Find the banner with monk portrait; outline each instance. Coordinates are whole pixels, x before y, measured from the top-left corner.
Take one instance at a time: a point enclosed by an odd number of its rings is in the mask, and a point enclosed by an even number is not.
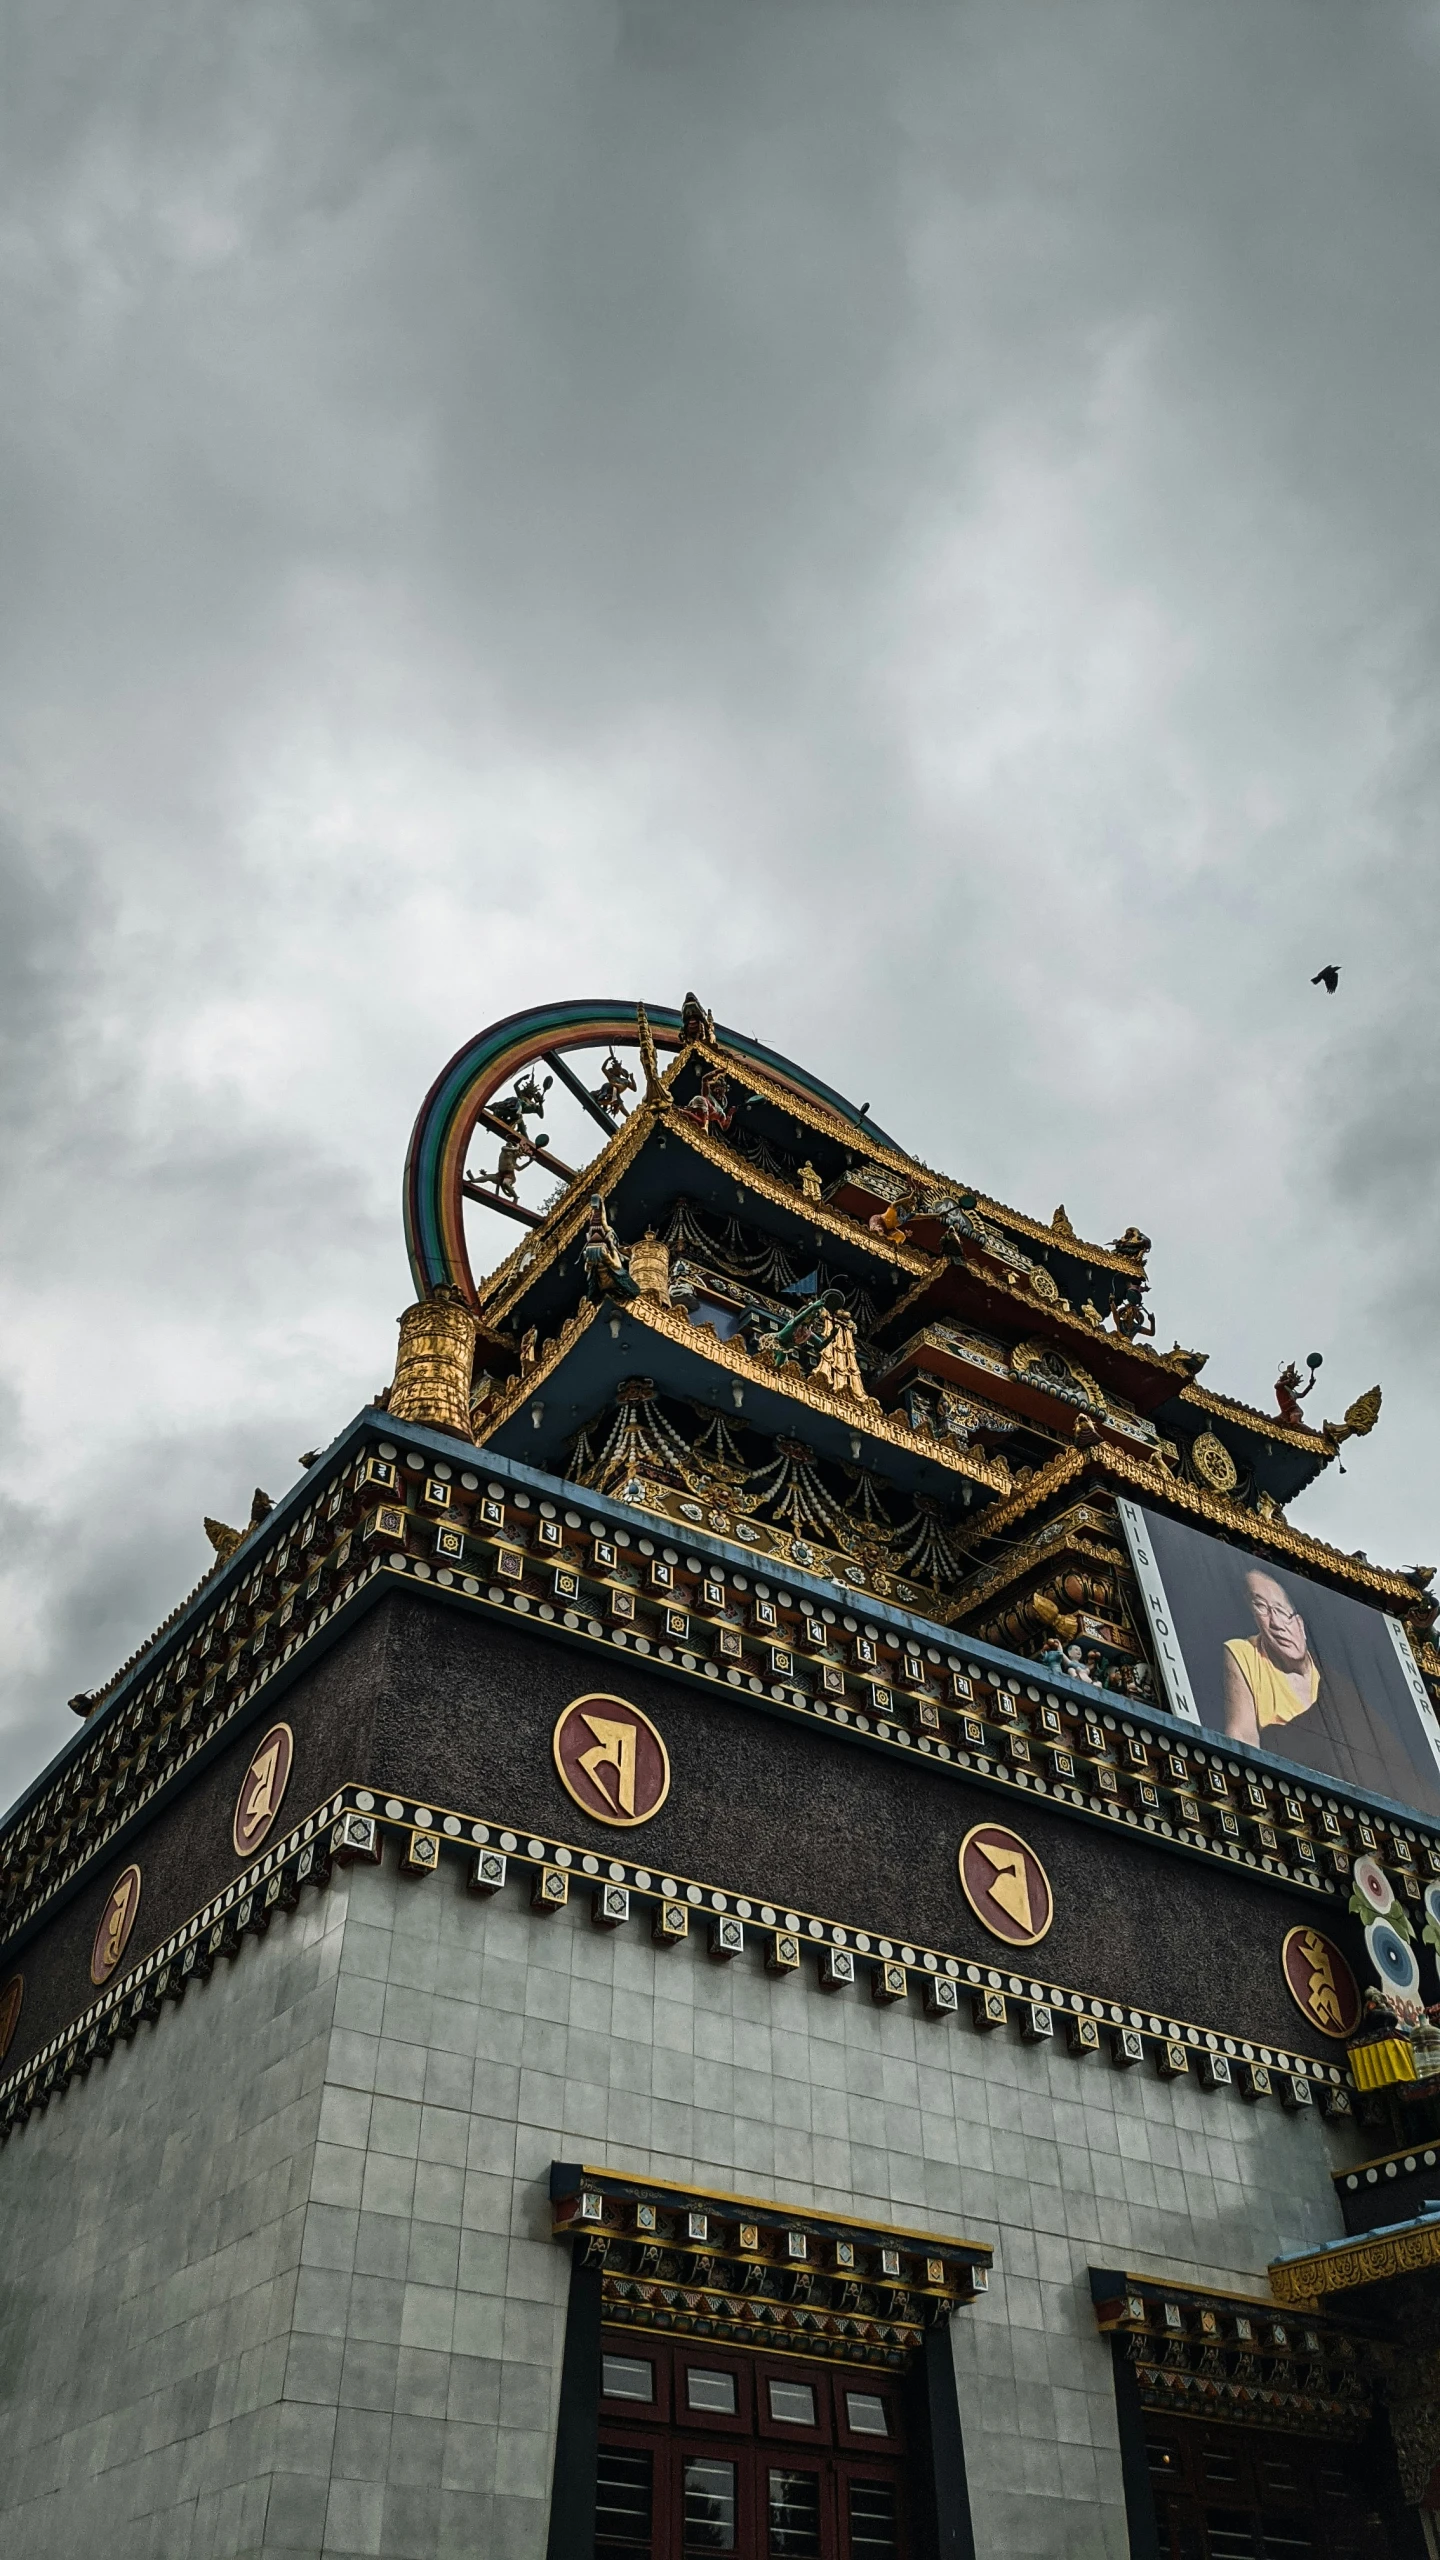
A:
[[[1156,1654],[1165,1704],[1175,1716],[1290,1763],[1434,1815],[1440,1814],[1440,1727],[1400,1620],[1279,1564],[1123,1499],[1119,1507]]]

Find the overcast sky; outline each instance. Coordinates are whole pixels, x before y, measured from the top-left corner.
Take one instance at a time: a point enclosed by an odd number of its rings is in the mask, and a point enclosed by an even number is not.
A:
[[[388,1377],[407,1276],[398,1196],[406,1134],[431,1077],[468,1034],[520,1004],[588,994],[707,1002],[849,1092],[935,1163],[1103,1240],[1133,1218],[1150,1232],[1159,1336],[1211,1350],[1206,1382],[1267,1406],[1278,1363],[1319,1348],[1325,1413],[1380,1379],[1384,1418],[1294,1516],[1387,1562],[1438,1560],[1435,1051],[1440,340],[1440,8],[1392,0],[408,0],[410,5],[8,0],[0,142],[0,801],[4,1216],[0,1378],[5,1598],[0,1798],[73,1731],[65,1698],[105,1678],[205,1568],[204,1512],[239,1522]]]

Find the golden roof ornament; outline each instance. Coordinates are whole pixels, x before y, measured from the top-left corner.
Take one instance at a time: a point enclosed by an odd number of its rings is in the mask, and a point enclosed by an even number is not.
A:
[[[669,1293],[670,1250],[668,1245],[657,1237],[653,1229],[629,1248],[628,1265],[630,1276],[642,1296],[667,1300]]]
[[[641,1001],[637,1006],[637,1041],[645,1076],[645,1102],[659,1108],[668,1107],[668,1095],[661,1081],[657,1052],[645,1005]]]
[[[1152,1239],[1136,1226],[1132,1225],[1126,1228],[1121,1235],[1112,1241],[1111,1250],[1144,1262],[1152,1248]]]
[[[1383,1400],[1381,1387],[1377,1384],[1353,1401],[1347,1409],[1342,1424],[1333,1424],[1327,1420],[1322,1426],[1323,1436],[1336,1446],[1352,1436],[1368,1436],[1378,1420]]]
[[[1217,1434],[1207,1430],[1197,1435],[1190,1447],[1191,1463],[1199,1479],[1217,1493],[1226,1494],[1233,1491],[1238,1481],[1238,1470],[1233,1455]]]
[[[859,1366],[854,1319],[844,1307],[828,1309],[830,1329],[812,1373],[816,1382],[837,1395],[851,1396],[869,1402],[869,1398]]]
[[[713,1012],[703,1006],[693,991],[686,991],[681,1010],[681,1037],[687,1045],[702,1044],[714,1047],[716,1038]]]
[[[388,1409],[394,1420],[425,1424],[471,1441],[471,1387],[478,1319],[458,1286],[446,1283],[400,1315],[396,1371],[388,1399]]]
[[[1191,1378],[1196,1378],[1208,1363],[1209,1353],[1186,1349],[1177,1340],[1167,1354],[1163,1355],[1168,1363]]]
[[[256,1487],[253,1494],[250,1518],[244,1529],[236,1529],[222,1522],[205,1517],[202,1526],[219,1562],[225,1563],[263,1522],[274,1508],[274,1501],[261,1487]]]

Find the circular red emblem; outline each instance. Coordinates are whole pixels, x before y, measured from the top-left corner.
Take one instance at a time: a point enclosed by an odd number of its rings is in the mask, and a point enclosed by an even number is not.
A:
[[[1048,1933],[1053,1916],[1053,1896],[1046,1871],[1029,1845],[1016,1833],[995,1823],[980,1823],[968,1832],[958,1852],[959,1879],[965,1896],[983,1927],[996,1938],[1016,1947],[1034,1945]]]
[[[24,1978],[17,1972],[0,1989],[0,2061],[9,2049],[20,2014],[24,1992]]]
[[[1282,1966],[1289,1991],[1310,2024],[1331,2039],[1342,2040],[1353,2034],[1360,2021],[1362,2003],[1359,1988],[1345,1956],[1333,1942],[1310,1926],[1296,1926],[1287,1933],[1282,1945]]]
[[[138,1909],[142,1886],[141,1869],[133,1864],[121,1872],[107,1900],[96,1931],[90,1965],[91,1980],[98,1985],[107,1981],[120,1962],[129,1939]]]
[[[253,1754],[239,1792],[232,1827],[233,1843],[237,1856],[245,1858],[260,1846],[277,1816],[286,1789],[294,1754],[294,1737],[288,1724],[280,1723],[269,1730]]]
[[[576,1804],[594,1819],[610,1825],[627,1827],[647,1822],[663,1805],[670,1786],[670,1766],[664,1741],[650,1719],[623,1699],[601,1693],[579,1697],[562,1712],[553,1735],[554,1759],[561,1781]]]

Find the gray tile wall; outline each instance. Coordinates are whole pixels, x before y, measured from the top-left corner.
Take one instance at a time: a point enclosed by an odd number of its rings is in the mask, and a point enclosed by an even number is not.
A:
[[[585,1906],[541,1920],[515,1896],[475,1904],[450,1866],[434,1881],[355,1869],[14,2138],[0,2162],[7,2274],[0,2326],[0,2423],[12,2455],[0,2528],[2,2560],[68,2560],[102,2531],[108,2560],[239,2560],[263,2554],[542,2560],[569,2263],[547,2232],[550,2161],[575,2159],[989,2239],[998,2249],[991,2294],[952,2323],[979,2553],[986,2560],[1120,2560],[1126,2549],[1109,2352],[1092,2327],[1086,2268],[1094,2260],[1259,2291],[1271,2255],[1337,2231],[1327,2175],[1339,2141],[1321,2122],[945,2023],[763,1975],[756,1957],[719,1967],[696,1946],[657,1955],[640,1923],[613,1935],[592,1930]]]
[[[307,2479],[313,2414],[286,2403],[285,2381],[343,1942],[344,1894],[316,1896],[217,1974],[15,2134],[0,2155],[0,2552],[6,2560],[74,2560],[93,2550],[128,2560],[258,2552]]]

